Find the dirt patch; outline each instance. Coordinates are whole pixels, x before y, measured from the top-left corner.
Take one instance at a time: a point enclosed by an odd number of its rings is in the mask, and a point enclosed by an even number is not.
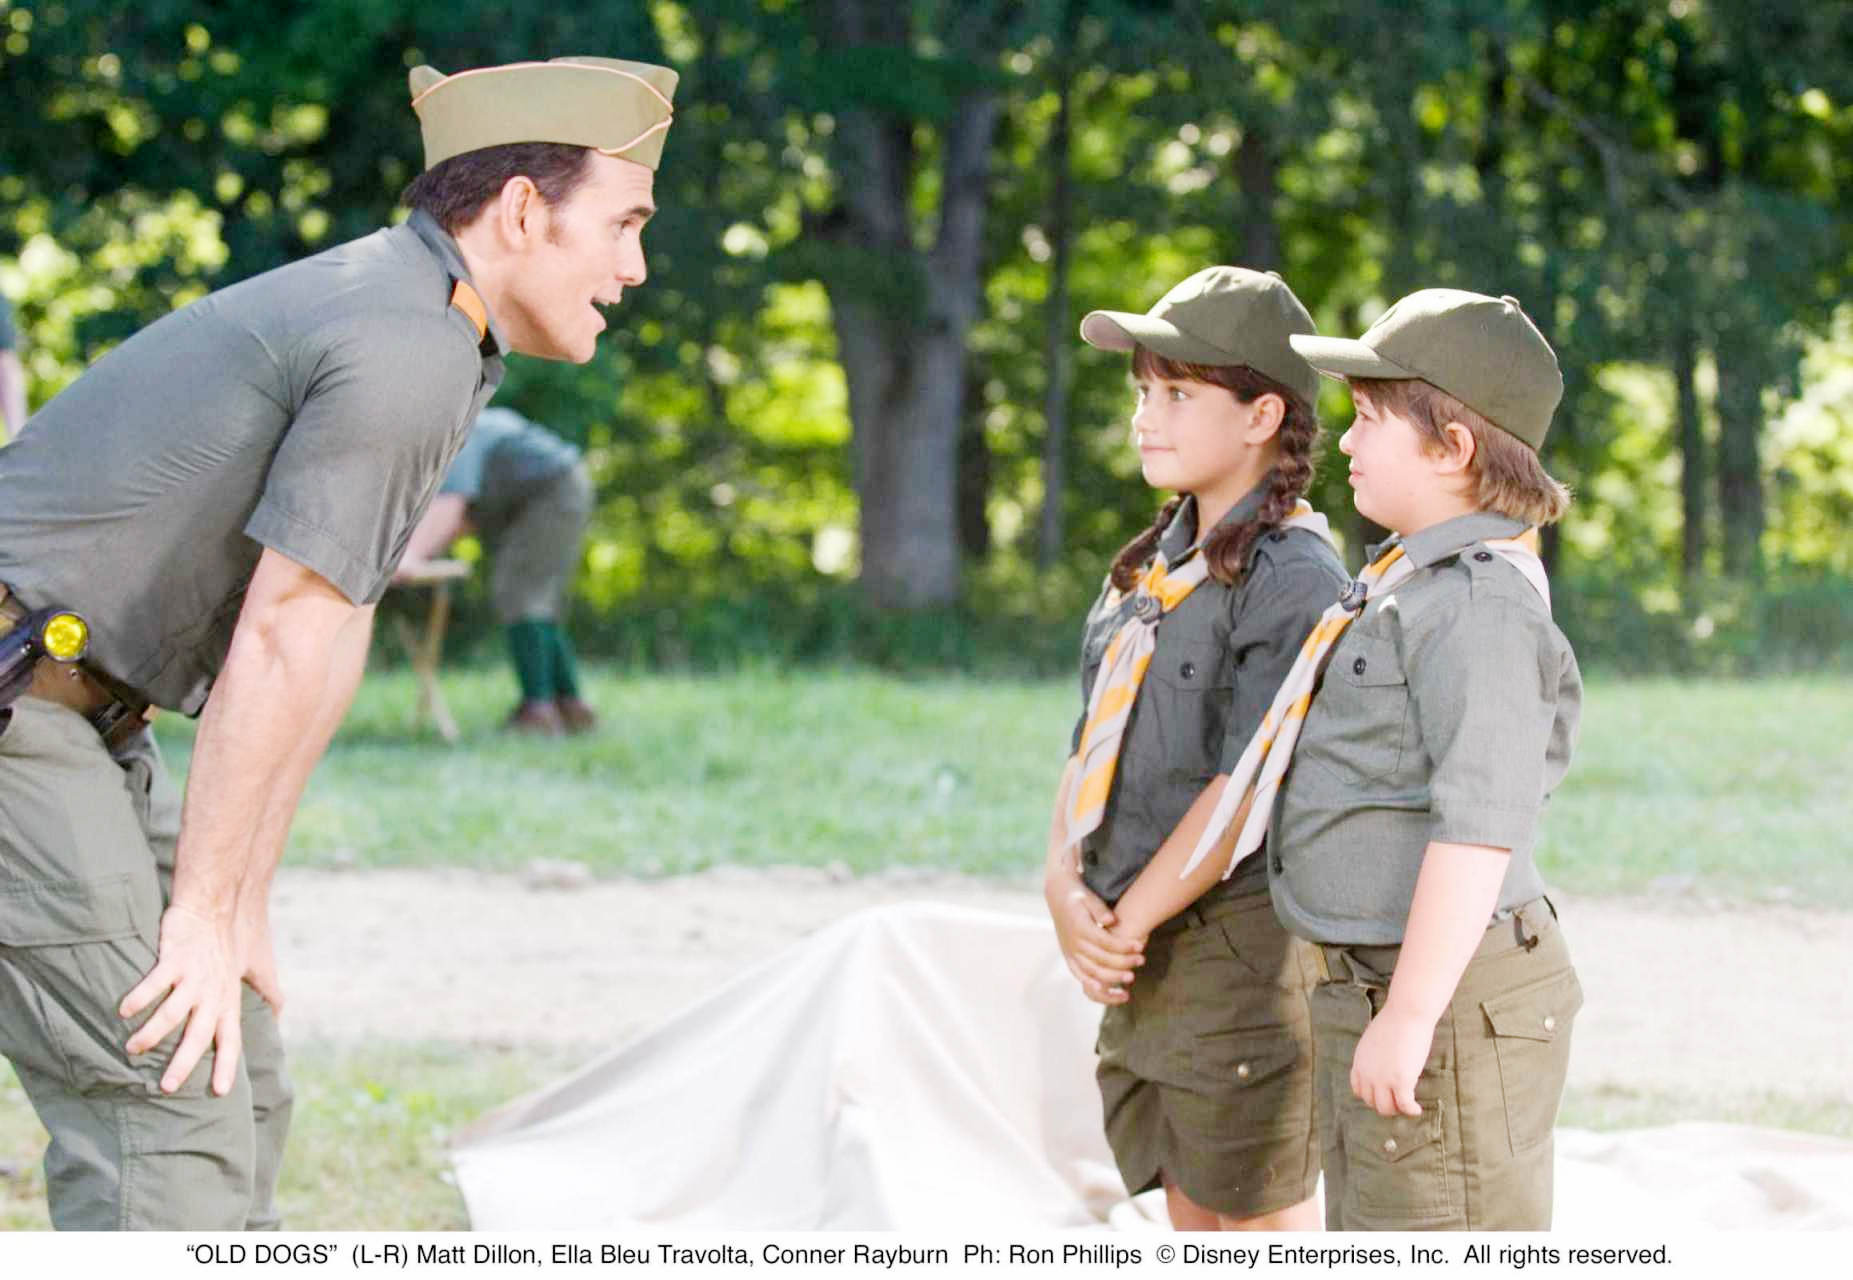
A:
[[[283,1025],[291,1040],[436,1040],[613,1048],[811,932],[857,910],[903,900],[938,900],[1036,916],[1043,908],[1034,888],[973,879],[895,874],[853,879],[820,871],[725,869],[694,876],[539,888],[514,877],[461,872],[282,872],[273,913],[288,1004]],[[1845,1070],[1845,1028],[1853,1022],[1853,989],[1844,979],[1846,957],[1853,954],[1853,912],[1558,899],[1586,994],[1572,1061],[1572,1087],[1648,1090],[1691,1096],[1760,1091],[1853,1101],[1853,1081]]]

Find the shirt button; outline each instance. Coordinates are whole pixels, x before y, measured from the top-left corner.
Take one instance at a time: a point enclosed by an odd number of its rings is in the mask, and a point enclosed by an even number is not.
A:
[[[1238,1065],[1236,1070],[1236,1074],[1239,1079],[1246,1080],[1251,1076],[1251,1070],[1249,1064],[1245,1062]]]
[[[1543,1028],[1548,1032],[1554,1032],[1556,1021],[1553,1015],[1546,1015],[1543,1020]]]
[[[1365,658],[1361,656],[1354,661],[1353,670],[1355,675],[1361,676],[1366,673],[1367,666],[1367,662]]]
[[[1194,678],[1197,668],[1193,662],[1187,661],[1180,666],[1180,676],[1184,679],[1189,679]]]
[[[1485,563],[1493,560],[1495,556],[1491,552],[1483,550],[1474,554],[1474,559],[1479,562]]]
[[[1383,1149],[1386,1155],[1394,1155],[1398,1149],[1398,1144],[1394,1138],[1386,1138],[1383,1144]]]

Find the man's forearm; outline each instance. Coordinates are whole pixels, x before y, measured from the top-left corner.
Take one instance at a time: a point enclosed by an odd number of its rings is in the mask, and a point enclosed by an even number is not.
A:
[[[1143,937],[1190,905],[1222,879],[1228,866],[1229,854],[1249,811],[1247,802],[1238,810],[1225,836],[1187,877],[1180,876],[1227,785],[1228,775],[1217,775],[1204,789],[1116,905],[1120,931]]]
[[[0,418],[4,418],[3,428],[0,432],[0,443],[16,437],[25,425],[27,413],[26,389],[23,366],[16,352],[12,350],[2,350],[0,354]]]
[[[221,920],[235,912],[247,878],[255,871],[265,874],[263,844],[274,842],[278,851],[309,771],[327,739],[317,729],[340,714],[327,705],[337,689],[351,697],[353,674],[337,679],[338,652],[357,611],[328,592],[254,599],[255,590],[248,594],[228,655],[207,704],[190,768],[175,868],[174,905]]]
[[[1452,997],[1463,972],[1490,923],[1510,860],[1509,849],[1436,841],[1426,849],[1384,1011],[1433,1026]]]
[[[285,775],[279,777],[256,829],[242,890],[243,900],[252,907],[266,900],[270,884],[286,847],[289,830],[308,779],[327,748],[353,700],[363,674],[370,643],[374,611],[372,607],[357,610],[338,635],[330,656],[327,685],[314,717],[296,741]]]

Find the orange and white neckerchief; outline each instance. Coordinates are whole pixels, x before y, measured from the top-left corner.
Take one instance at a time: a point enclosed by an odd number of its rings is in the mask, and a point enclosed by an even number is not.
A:
[[[1105,653],[1093,687],[1077,757],[1077,770],[1066,821],[1065,844],[1071,850],[1101,825],[1131,710],[1150,663],[1159,622],[1209,576],[1208,560],[1195,545],[1181,558],[1179,568],[1172,570],[1160,551],[1135,587],[1133,613],[1116,632]],[[1302,499],[1281,526],[1308,528],[1331,540],[1326,520]]]
[[[1270,824],[1272,811],[1325,661],[1340,636],[1371,599],[1386,594],[1417,570],[1399,544],[1365,569],[1340,600],[1327,609],[1308,637],[1256,732],[1240,757],[1180,878],[1194,871],[1228,832],[1235,814],[1252,795],[1247,816],[1234,845],[1225,879],[1243,859],[1261,846]],[[1549,581],[1536,551],[1538,534],[1534,528],[1512,539],[1487,540],[1483,545],[1515,566],[1550,608]]]

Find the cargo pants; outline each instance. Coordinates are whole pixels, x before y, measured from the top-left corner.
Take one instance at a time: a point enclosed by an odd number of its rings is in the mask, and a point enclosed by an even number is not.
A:
[[[1359,1038],[1383,1004],[1399,947],[1320,947],[1323,978],[1311,996],[1317,1106],[1328,1230],[1546,1230],[1551,1225],[1555,1119],[1566,1081],[1572,1024],[1583,994],[1552,907],[1542,897],[1488,930],[1440,1019],[1414,1093],[1422,1114],[1382,1116],[1352,1093],[1349,1078]]]
[[[210,1093],[211,1051],[173,1095],[162,1094],[158,1083],[182,1035],[177,1029],[150,1052],[130,1059],[123,1048],[139,1021],[119,1017],[118,1003],[154,965],[160,916],[170,893],[180,805],[148,729],[112,755],[83,716],[51,702],[22,696],[0,741],[0,1052],[10,1061],[50,1138],[44,1164],[52,1223],[60,1229],[275,1229],[274,1190],[293,1100],[274,1011],[248,987],[243,990],[243,1051],[234,1088],[223,1097]]]

